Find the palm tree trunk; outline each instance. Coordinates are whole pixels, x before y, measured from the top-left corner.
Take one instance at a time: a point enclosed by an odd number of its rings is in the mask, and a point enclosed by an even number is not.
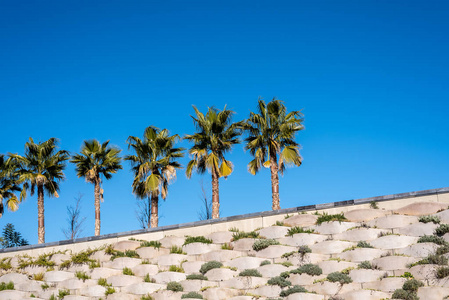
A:
[[[38,184],[38,202],[37,200],[38,208],[38,243],[40,244],[45,243],[45,235],[44,214],[44,188],[42,184]]]
[[[151,197],[151,227],[153,228],[158,227],[158,193],[153,193]]]
[[[275,155],[270,155],[270,165],[271,175],[272,195],[272,210],[277,210],[281,209],[280,205],[279,188],[279,181],[278,168],[277,159]]]
[[[97,177],[94,182],[95,188],[94,186],[95,205],[95,236],[99,236],[100,234],[101,221],[100,218],[100,179],[101,178]]]
[[[213,169],[212,170],[212,219],[216,219],[219,218],[219,205],[220,207],[219,200],[219,176],[217,171]]]
[[[151,228],[151,197],[148,197],[148,213],[147,228]]]

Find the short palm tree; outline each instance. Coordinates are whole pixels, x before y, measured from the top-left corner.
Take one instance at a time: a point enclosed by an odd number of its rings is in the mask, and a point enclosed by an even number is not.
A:
[[[234,112],[225,108],[221,111],[212,107],[208,109],[206,115],[202,114],[194,105],[195,116],[192,116],[197,132],[191,135],[186,135],[184,138],[194,143],[189,152],[193,159],[188,163],[186,170],[187,177],[190,178],[194,169],[201,174],[207,170],[211,172],[212,178],[212,219],[219,218],[219,178],[229,176],[233,170],[233,166],[231,162],[225,159],[225,153],[231,150],[233,145],[240,143],[239,137],[241,134],[241,122],[232,123],[232,116]]]
[[[124,159],[130,161],[134,175],[134,180],[132,185],[134,194],[140,199],[144,199],[148,198],[150,211],[147,227],[158,227],[158,217],[159,193],[164,201],[168,193],[168,186],[176,177],[176,172],[181,166],[176,160],[183,157],[184,148],[174,148],[175,144],[179,137],[178,135],[169,136],[169,132],[166,128],[161,130],[152,126],[145,128],[143,139],[130,135],[127,141],[129,146],[135,153],[134,155],[127,155]]]
[[[254,159],[248,165],[249,172],[254,175],[260,170],[262,166],[270,168],[271,172],[272,196],[272,209],[276,210],[280,209],[279,187],[279,172],[283,174],[286,164],[291,164],[297,166],[301,165],[302,159],[299,153],[299,146],[294,139],[296,133],[304,128],[302,124],[303,121],[301,112],[297,111],[287,112],[283,102],[275,98],[267,104],[261,99],[258,100],[258,113],[250,113],[250,117],[246,121],[244,127],[247,134],[245,150],[249,150]]]
[[[18,208],[19,200],[15,193],[21,191],[21,189],[17,182],[17,178],[16,167],[15,161],[11,158],[7,158],[2,154],[0,154],[0,219],[4,212],[4,201],[8,210],[15,212]]]
[[[33,196],[37,187],[38,199],[38,243],[45,243],[44,207],[44,192],[47,192],[48,196],[59,197],[58,193],[59,189],[59,182],[64,179],[64,175],[63,171],[65,167],[65,163],[69,158],[69,153],[64,150],[57,151],[57,138],[52,138],[40,143],[35,143],[31,137],[25,145],[25,152],[24,156],[13,154],[10,155],[16,160],[19,165],[18,176],[19,174],[19,182],[23,183],[23,188],[20,197],[20,201],[26,198],[28,189]]]
[[[121,150],[114,147],[109,146],[109,141],[102,143],[96,140],[88,140],[90,141],[85,141],[81,149],[81,153],[73,156],[71,162],[75,164],[78,177],[84,177],[87,182],[94,184],[95,214],[95,236],[100,235],[101,220],[100,219],[100,197],[103,201],[103,192],[101,188],[102,177],[108,180],[119,170],[122,169],[120,154]]]

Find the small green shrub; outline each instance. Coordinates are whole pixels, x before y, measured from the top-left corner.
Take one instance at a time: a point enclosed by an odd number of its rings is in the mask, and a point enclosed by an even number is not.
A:
[[[338,282],[341,284],[351,283],[352,281],[352,279],[347,275],[340,272],[335,272],[328,274],[327,277],[326,277],[328,281],[333,282]]]
[[[360,263],[359,262],[358,268],[363,269],[378,269],[376,265],[370,264],[372,263],[368,261],[364,261]]]
[[[207,280],[209,279],[205,276],[201,274],[189,274],[191,275],[187,275],[186,278],[188,280]]]
[[[392,299],[396,299],[413,300],[419,300],[418,295],[417,297],[416,293],[410,291],[406,291],[402,289],[398,289],[396,290],[395,290],[392,296]]]
[[[77,271],[75,275],[78,279],[83,280],[84,283],[86,281],[84,280],[90,279],[90,275],[89,277],[85,272],[79,271]]]
[[[42,284],[41,283],[41,287],[44,291],[45,290],[49,288],[49,285],[46,283]]]
[[[284,222],[280,221],[275,221],[277,222],[273,225],[278,226],[284,226]]]
[[[285,261],[279,264],[283,265],[284,267],[288,267],[293,266],[293,263],[289,261]]]
[[[286,290],[281,291],[280,296],[282,297],[286,297],[290,295],[290,294],[299,293],[306,293],[308,292],[304,287],[297,285],[294,286]]]
[[[211,261],[204,263],[201,267],[199,271],[200,271],[200,273],[204,275],[206,273],[210,270],[217,268],[220,268],[224,265],[220,262],[216,261]]]
[[[110,287],[111,285],[112,284],[108,284],[106,279],[104,278],[99,278],[97,282],[98,285],[105,287]]]
[[[158,249],[162,246],[160,242],[158,241],[142,241],[140,245],[140,247],[153,247]]]
[[[167,283],[167,290],[173,291],[176,292],[182,292],[183,290],[183,286],[179,283],[174,281]]]
[[[7,290],[14,290],[14,284],[11,280],[9,283],[1,282],[0,285],[0,291]]]
[[[228,230],[231,232],[239,232],[240,231],[237,227],[233,227]]]
[[[11,258],[3,258],[0,262],[0,269],[5,270],[10,270],[12,267],[11,262]]]
[[[371,203],[370,201],[370,208],[375,209],[379,209],[378,205],[376,201],[372,201]]]
[[[301,274],[305,273],[312,276],[317,276],[322,274],[322,270],[318,265],[312,264],[306,264],[294,270],[290,271],[290,273],[297,274]]]
[[[79,252],[79,253],[72,255],[71,260],[73,264],[77,264],[78,265],[86,263],[91,263],[96,261],[90,258],[90,257],[94,252],[95,254],[95,250],[87,249],[87,250]]]
[[[134,274],[132,270],[130,268],[124,267],[122,271],[123,275],[128,275],[133,276]]]
[[[404,272],[404,274],[400,276],[400,277],[409,279],[414,278],[412,274],[409,272]]]
[[[187,237],[186,238],[184,244],[185,245],[192,243],[201,243],[210,244],[214,242],[210,239],[206,238],[203,236],[197,236],[191,237],[193,236],[189,236]]]
[[[265,260],[261,262],[260,265],[261,266],[268,265],[272,263],[268,260]]]
[[[56,296],[55,295],[51,295],[49,299],[50,300],[57,300]]]
[[[175,245],[173,245],[170,249],[170,253],[173,254],[185,254],[182,249],[182,247],[179,247]]]
[[[181,296],[181,299],[203,299],[203,296],[200,294],[196,292],[190,292]]]
[[[99,260],[95,261],[94,261],[90,263],[89,262],[89,267],[90,269],[99,268],[101,266]]]
[[[260,236],[259,232],[254,231],[250,232],[244,232],[236,231],[238,232],[234,232],[232,236],[233,236],[232,240],[235,241],[240,240],[238,239],[249,238],[259,238]]]
[[[284,287],[291,286],[291,282],[280,276],[277,276],[270,279],[269,279],[267,283],[270,285],[277,285],[282,288]]]
[[[279,276],[285,279],[285,278],[289,278],[290,274],[290,272],[289,271],[285,271],[283,272],[279,275]]]
[[[359,241],[357,245],[358,248],[375,248],[372,245],[365,241]]]
[[[300,255],[303,256],[308,253],[310,253],[313,251],[306,245],[302,245],[304,246],[300,246],[298,249],[298,253],[302,254]]]
[[[105,292],[105,296],[107,296],[116,292],[115,289],[109,286],[110,287],[107,287]]]
[[[407,280],[403,285],[402,289],[408,291],[417,292],[418,288],[424,286],[424,285],[421,281],[414,279],[409,279],[411,280]]]
[[[438,216],[434,216],[428,215],[427,216],[423,216],[419,217],[419,222],[426,223],[427,223],[431,222],[435,224],[439,224],[440,222],[440,218]]]
[[[66,289],[62,289],[64,290],[58,290],[58,299],[63,299],[65,296],[70,295],[70,291]]]
[[[72,264],[71,260],[65,260],[67,261],[63,261],[60,265],[59,267],[62,271],[64,269],[68,269],[71,265]]]
[[[446,265],[448,264],[448,260],[445,256],[441,255],[438,255],[432,254],[427,257],[411,265],[412,266],[416,265],[431,264],[442,265]]]
[[[261,273],[258,270],[254,269],[246,269],[238,274],[240,275],[238,276],[243,276],[258,277],[262,277]]]
[[[294,234],[303,233],[307,233],[309,234],[314,233],[314,229],[305,229],[302,227],[301,227],[296,226],[289,229],[286,236],[293,236]]]
[[[423,236],[422,236],[418,239],[418,243],[428,243],[426,242],[434,243],[438,245],[444,245],[446,244],[445,240],[441,237],[433,235],[425,235]]]
[[[184,269],[182,267],[174,265],[172,265],[169,267],[169,271],[171,272],[175,272],[184,273]]]
[[[326,213],[324,213],[318,217],[316,221],[316,225],[319,225],[323,223],[324,222],[338,221],[340,222],[344,221],[348,221],[348,220],[344,215],[343,213],[330,215]]]
[[[439,267],[436,271],[436,277],[440,279],[444,278],[448,276],[449,276],[449,267]]]
[[[290,251],[292,252],[288,252],[281,255],[281,258],[287,258],[295,254],[296,253],[298,252],[296,251]]]
[[[449,224],[441,224],[437,229],[436,227],[435,234],[439,236],[443,236],[444,234],[449,232]]]
[[[222,250],[232,250],[235,248],[229,243],[224,243],[221,247]]]
[[[33,280],[39,281],[43,281],[44,279],[44,273],[40,272],[42,273],[39,273],[33,274]]]
[[[140,300],[154,300],[154,298],[149,294],[141,296]]]
[[[449,244],[446,244],[442,246],[437,249],[436,252],[437,255],[441,255],[444,254],[449,253]]]
[[[259,251],[264,249],[271,245],[278,245],[280,244],[277,240],[273,239],[262,239],[255,241],[255,242],[252,247],[254,251]]]

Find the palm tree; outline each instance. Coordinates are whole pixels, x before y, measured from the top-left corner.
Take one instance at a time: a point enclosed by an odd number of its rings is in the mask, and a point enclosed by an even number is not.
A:
[[[233,166],[231,162],[225,159],[224,155],[228,151],[230,151],[233,145],[240,143],[238,138],[241,134],[242,122],[232,123],[232,116],[234,112],[225,108],[221,111],[212,107],[208,109],[206,115],[202,114],[194,105],[195,115],[192,117],[197,130],[195,134],[185,136],[186,139],[195,143],[189,151],[192,159],[188,164],[186,170],[187,177],[190,178],[194,169],[201,174],[208,170],[212,173],[212,219],[219,218],[219,178],[229,176],[233,170]]]
[[[174,146],[179,137],[178,135],[169,136],[169,132],[166,128],[161,130],[152,126],[145,128],[143,139],[133,136],[129,136],[127,140],[130,149],[134,150],[135,154],[126,156],[124,159],[130,161],[134,175],[134,180],[132,185],[134,194],[141,199],[148,198],[150,211],[148,222],[148,227],[158,227],[158,206],[159,194],[161,194],[162,199],[166,199],[168,192],[168,186],[176,177],[176,170],[182,167],[175,159],[183,157],[184,148],[175,148]]]
[[[20,201],[26,198],[28,189],[33,196],[37,186],[38,197],[38,243],[45,243],[44,207],[44,192],[47,192],[48,196],[53,196],[58,198],[59,182],[64,179],[64,175],[63,171],[65,167],[65,161],[69,159],[69,153],[64,150],[57,151],[57,138],[52,139],[36,144],[31,137],[25,145],[25,155],[21,156],[17,154],[10,154],[18,162],[19,166],[18,175],[19,173],[19,182],[24,184],[20,197]]]
[[[279,187],[279,172],[283,174],[286,164],[301,165],[302,159],[299,153],[299,145],[294,140],[296,132],[304,129],[302,115],[300,111],[293,111],[287,114],[286,109],[282,101],[275,98],[267,104],[259,97],[258,104],[258,113],[250,113],[250,117],[245,122],[244,128],[248,134],[245,149],[249,151],[254,158],[248,165],[249,172],[254,175],[263,167],[270,167],[271,173],[272,195],[272,210],[280,210]]]
[[[84,177],[87,182],[94,184],[95,212],[95,236],[100,236],[100,227],[101,223],[100,218],[100,197],[103,201],[103,191],[101,188],[102,177],[108,180],[119,170],[122,169],[120,154],[121,150],[114,147],[108,146],[109,140],[101,144],[96,140],[88,140],[90,141],[85,141],[81,149],[81,153],[73,156],[71,160],[72,163],[76,164],[77,177]]]
[[[0,219],[4,212],[4,201],[8,210],[15,212],[18,208],[19,200],[15,194],[15,192],[20,192],[21,190],[17,182],[16,163],[12,158],[7,158],[2,154],[0,154]]]

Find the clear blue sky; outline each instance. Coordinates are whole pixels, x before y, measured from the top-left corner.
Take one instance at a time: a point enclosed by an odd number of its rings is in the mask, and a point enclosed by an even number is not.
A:
[[[40,142],[51,137],[59,137],[61,148],[76,153],[85,139],[109,140],[128,154],[126,140],[129,135],[141,136],[147,126],[154,125],[180,135],[194,132],[192,104],[204,111],[209,106],[223,108],[225,104],[236,112],[235,121],[246,118],[260,96],[267,100],[276,97],[283,100],[289,110],[303,110],[306,129],[297,136],[304,160],[302,167],[289,169],[280,182],[281,204],[282,208],[449,186],[449,125],[448,121],[449,103],[449,3],[445,1],[106,1],[0,1],[0,84],[1,132],[0,153],[23,153],[24,144],[30,136]],[[221,179],[220,194],[222,217],[271,209],[270,173],[266,170],[253,177],[245,170],[250,157],[239,144],[228,157],[235,165],[235,171],[227,180]],[[66,208],[78,193],[83,193],[82,213],[86,218],[83,236],[94,235],[93,186],[76,177],[73,164],[66,167],[66,179],[61,186],[60,199],[45,198],[46,242],[65,239],[60,229],[66,225]],[[136,200],[131,191],[132,177],[128,163],[124,163],[124,169],[104,184],[105,201],[102,205],[102,234],[137,229],[138,223],[135,218]],[[168,198],[160,207],[160,225],[195,221],[200,208],[200,179],[210,190],[210,175],[194,176],[189,181],[181,170],[176,181],[170,188]],[[32,243],[37,243],[37,205],[35,196],[27,198],[16,213],[6,212],[0,220],[0,228],[10,221]],[[185,166],[189,160],[186,156],[181,162]],[[181,146],[190,147],[186,141]]]

